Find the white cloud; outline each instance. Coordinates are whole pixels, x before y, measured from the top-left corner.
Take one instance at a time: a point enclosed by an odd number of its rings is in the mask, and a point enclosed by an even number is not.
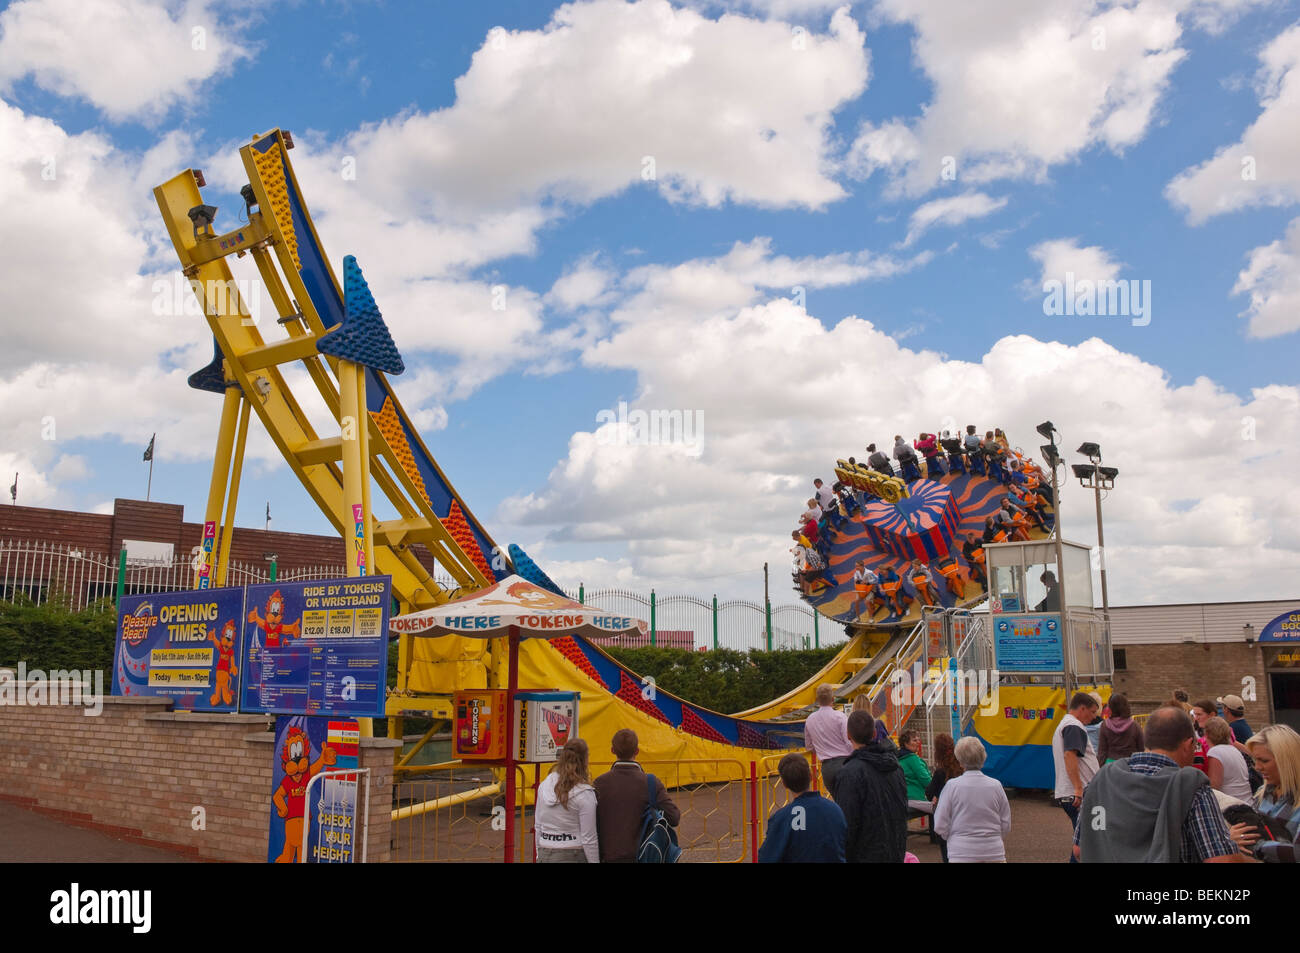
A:
[[[150,0],[18,0],[0,14],[0,88],[11,88],[14,82],[30,75],[39,87],[62,96],[87,100],[112,120],[159,118],[172,107],[195,99],[206,82],[233,69],[237,63],[251,55],[231,20],[230,9],[201,0],[154,2]]]
[[[45,505],[70,503],[67,487],[88,477],[87,460],[65,452],[72,440],[119,440],[142,449],[157,430],[159,459],[210,460],[221,400],[188,387],[185,378],[212,358],[212,337],[187,288],[178,314],[169,295],[155,295],[155,279],[170,286],[179,269],[149,190],[180,164],[177,134],[167,136],[145,154],[120,150],[98,133],[70,134],[56,124],[0,101],[0,280],[12,302],[5,326],[5,345],[0,354],[0,471],[21,472],[20,492],[25,503]],[[280,460],[280,454],[258,427],[252,430],[247,456],[254,461]]]
[[[1275,385],[1239,398],[1204,378],[1176,387],[1162,369],[1095,338],[1073,347],[1023,336],[1003,338],[975,362],[905,348],[869,322],[848,316],[829,327],[782,296],[767,300],[736,259],[724,258],[630,273],[611,333],[583,355],[589,365],[637,374],[633,408],[703,413],[703,452],[693,456],[681,445],[613,440],[600,428],[575,434],[543,486],[505,501],[497,516],[520,538],[542,537],[568,559],[599,542],[598,553],[669,591],[698,591],[697,578],[773,565],[779,593],[790,528],[815,476],[828,477],[835,458],[860,453],[868,441],[974,423],[982,429],[1001,425],[1022,447],[1036,448],[1035,424],[1049,416],[1070,441],[1097,440],[1122,478],[1105,505],[1112,602],[1261,597],[1292,584],[1290,568],[1300,556],[1300,506],[1291,499],[1289,474],[1300,462],[1300,388]],[[1105,275],[1117,266],[1103,250],[1067,244],[1042,250],[1043,264]],[[1227,489],[1221,479],[1259,446],[1242,439],[1244,417],[1253,417],[1276,457]],[[1066,536],[1087,542],[1093,536],[1092,498],[1071,486],[1064,489]],[[1191,511],[1179,511],[1173,497],[1199,500]],[[560,566],[552,575],[560,582],[577,584]],[[906,393],[905,404],[881,398]]]
[[[572,267],[556,280],[547,296],[547,301],[561,311],[570,312],[599,305],[609,299],[609,286],[614,276],[609,270],[600,266],[593,256],[588,256]]]
[[[1179,47],[1181,14],[1208,28],[1218,13],[1220,25],[1236,4],[1141,1],[1121,4],[1086,0],[999,0],[987,3],[955,5],[945,0],[881,0],[874,13],[886,22],[910,24],[915,30],[914,59],[933,85],[933,97],[916,120],[891,119],[864,123],[846,161],[850,171],[864,178],[881,169],[890,176],[891,190],[912,196],[925,193],[947,178],[975,185],[1007,178],[1043,179],[1049,169],[1095,147],[1119,153],[1142,139],[1156,116],[1157,105],[1185,51]]]
[[[1080,246],[1075,238],[1046,240],[1032,247],[1028,253],[1041,265],[1041,275],[1038,288],[1050,281],[1066,282],[1067,275],[1073,274],[1075,281],[1085,280],[1095,282],[1113,280],[1119,273],[1122,264],[1113,260],[1110,253],[1100,246]]]
[[[954,226],[971,219],[987,216],[1005,207],[1008,201],[1006,197],[994,198],[982,192],[968,192],[963,194],[933,200],[922,205],[913,212],[909,221],[909,229],[903,245],[909,246],[925,231],[935,225]]]
[[[1249,306],[1241,315],[1249,318],[1248,335],[1257,338],[1268,338],[1300,330],[1300,217],[1290,223],[1284,236],[1269,244],[1255,248],[1249,254],[1247,265],[1239,274],[1231,293],[1251,295]]]
[[[158,274],[147,271],[163,231],[149,192],[159,159],[169,159],[177,148],[173,137],[168,137],[147,154],[123,153],[93,131],[72,136],[48,119],[27,115],[0,99],[0,273],[9,301],[20,303],[6,319],[5,347],[0,350],[0,371],[8,372],[57,355],[62,362],[115,361],[129,367],[144,358],[152,361],[162,349],[194,347],[209,337],[200,318],[164,313],[154,307],[153,279],[170,275],[161,259]]]
[[[1219,148],[1213,157],[1179,174],[1168,184],[1165,195],[1175,205],[1184,210],[1190,223],[1199,224],[1216,215],[1254,206],[1284,206],[1300,201],[1300,167],[1294,159],[1300,148],[1300,25],[1295,25],[1274,39],[1260,54],[1262,64],[1257,81],[1261,112],[1236,143]]]
[[[829,34],[808,34],[805,49],[794,49],[788,26],[728,14],[714,21],[661,0],[631,3],[600,0],[560,7],[543,30],[492,31],[456,84],[456,103],[437,112],[404,116],[361,129],[345,146],[357,158],[358,174],[374,177],[369,187],[386,206],[456,217],[550,200],[587,203],[647,183],[671,200],[717,206],[728,200],[774,207],[822,207],[846,194],[832,176],[832,112],[864,91],[869,73],[863,34],[845,9],[832,16]]]

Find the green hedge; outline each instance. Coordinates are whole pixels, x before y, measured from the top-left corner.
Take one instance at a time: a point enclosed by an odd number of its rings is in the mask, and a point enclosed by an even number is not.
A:
[[[723,713],[747,710],[780,697],[812,677],[838,653],[839,646],[812,650],[742,651],[726,649],[702,652],[671,648],[611,648],[605,651],[639,675],[653,677],[659,687],[692,703]]]
[[[85,610],[74,612],[49,604],[36,606],[21,597],[16,603],[0,603],[0,666],[13,667],[23,660],[29,669],[54,670],[104,670],[106,680],[111,670],[116,627],[116,615],[110,601],[102,611]]]

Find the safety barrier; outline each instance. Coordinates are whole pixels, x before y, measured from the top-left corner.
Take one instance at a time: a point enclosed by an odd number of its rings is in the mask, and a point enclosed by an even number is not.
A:
[[[498,862],[502,860],[505,824],[504,790],[500,771],[486,765],[455,762],[424,767],[417,773],[409,772],[394,779],[391,856],[395,862]]]
[[[368,848],[370,792],[370,768],[346,768],[323,771],[311,778],[306,789],[304,802],[308,807],[308,823],[304,825],[299,853],[300,863],[366,863]]]
[[[755,860],[766,830],[766,818],[790,799],[775,770],[784,752],[754,761],[711,759],[641,762],[643,768],[664,783],[682,815],[677,829],[682,863],[738,863]],[[425,767],[395,781],[391,855],[395,862],[502,862],[504,850],[505,810],[501,768],[455,762]],[[533,862],[535,858],[532,804],[542,771],[538,765],[517,765],[516,779],[521,796],[512,855],[515,862]],[[593,762],[589,767],[594,778],[610,768],[613,762]],[[693,782],[688,779],[706,773],[719,781]],[[820,783],[814,755],[806,754],[814,765],[814,783]]]

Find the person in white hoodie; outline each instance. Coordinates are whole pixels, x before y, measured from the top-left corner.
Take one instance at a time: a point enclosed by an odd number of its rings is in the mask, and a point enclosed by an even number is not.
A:
[[[587,743],[578,737],[568,740],[558,754],[556,765],[539,787],[534,820],[537,861],[541,863],[599,863],[599,852],[596,814],[597,796],[588,776],[589,753]]]

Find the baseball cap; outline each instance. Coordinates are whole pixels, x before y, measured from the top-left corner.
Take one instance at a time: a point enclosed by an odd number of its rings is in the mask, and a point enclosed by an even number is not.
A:
[[[1217,698],[1216,702],[1224,707],[1224,709],[1232,712],[1235,714],[1242,714],[1244,711],[1244,702],[1240,696],[1231,694]]]

